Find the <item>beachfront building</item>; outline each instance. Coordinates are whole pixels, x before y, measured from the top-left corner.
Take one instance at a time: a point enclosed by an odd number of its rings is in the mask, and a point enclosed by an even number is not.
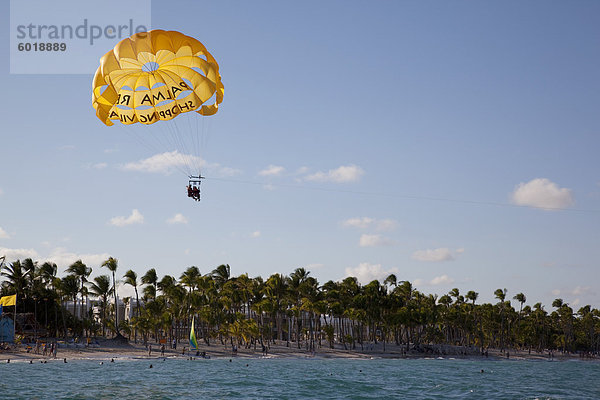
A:
[[[80,299],[75,302],[70,300],[63,303],[63,305],[67,311],[77,318],[82,319],[89,315],[90,312],[94,306],[98,302],[85,297],[82,302]]]
[[[139,305],[137,302],[135,298],[130,298],[124,306],[124,310],[123,315],[125,320],[129,322],[132,318],[136,316],[137,310],[138,305],[140,310],[141,311],[144,307],[144,302],[140,300]]]
[[[118,323],[122,322],[130,319],[126,315],[129,305],[125,303],[120,299],[118,299]],[[102,308],[99,301],[91,301],[93,312],[93,316],[95,321],[100,323],[102,316]],[[107,310],[106,312],[107,316],[114,319],[114,301],[109,300]]]

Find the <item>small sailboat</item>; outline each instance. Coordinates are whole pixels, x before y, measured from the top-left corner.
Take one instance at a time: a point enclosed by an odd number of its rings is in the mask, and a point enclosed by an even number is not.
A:
[[[194,317],[192,317],[192,321],[189,339],[190,347],[191,350],[197,351],[198,349],[198,345],[197,340],[195,335],[194,322]]]
[[[198,343],[195,334],[194,323],[194,319],[192,316],[192,322],[189,339],[190,346],[190,350],[197,352],[195,353],[197,357],[201,357],[205,359],[210,359],[210,355],[209,357],[204,351],[200,353],[198,349]]]

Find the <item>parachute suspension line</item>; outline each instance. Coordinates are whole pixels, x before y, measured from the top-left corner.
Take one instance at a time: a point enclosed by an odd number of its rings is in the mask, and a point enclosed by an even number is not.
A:
[[[194,174],[201,174],[202,165],[205,160],[204,157],[204,153],[206,149],[203,143],[204,141],[205,133],[203,129],[200,129],[200,125],[204,126],[204,122],[205,118],[202,118],[194,112],[195,113],[190,112],[186,119],[189,131],[191,134],[189,137],[194,150],[193,154],[196,158],[194,164]],[[192,119],[194,120],[192,123]]]
[[[199,129],[199,122],[197,117],[194,122],[193,127],[194,128],[190,127],[190,129],[193,129],[194,134],[197,148],[196,153],[202,160],[198,160],[198,172],[200,175],[200,170],[202,165],[202,161],[204,158],[204,153],[205,149],[202,145],[203,132]],[[192,126],[192,123],[189,119],[188,121]]]
[[[169,132],[171,128],[169,123],[166,120],[163,124],[159,125],[154,125],[148,128],[148,133],[150,134],[147,135],[149,139],[154,139],[158,144],[158,149],[157,153],[162,154],[167,151],[177,150],[177,146],[170,138]],[[179,162],[174,165],[176,169],[186,174],[187,172],[183,166],[184,165],[182,156],[176,153],[176,158]]]
[[[175,138],[181,151],[181,155],[188,169],[188,175],[191,175],[194,169],[194,164],[193,155],[189,154],[192,149],[189,145],[186,140],[186,135],[190,135],[185,133],[179,127],[179,125],[175,119],[171,120],[175,134]]]
[[[212,119],[207,120],[204,118],[201,123],[202,123],[202,127],[203,135],[204,146],[208,146],[209,144],[210,136],[212,131],[211,127],[212,123]]]
[[[201,157],[202,153],[199,145],[199,135],[198,131],[193,128],[191,120],[191,116],[186,116],[187,123],[188,127],[191,137],[191,141],[194,147],[193,155]],[[197,160],[194,166],[196,168],[193,172],[196,174],[200,175],[200,170],[201,160]]]
[[[129,138],[134,139],[133,141],[155,154],[163,154],[166,147],[161,139],[163,135],[157,134],[154,132],[150,133],[146,130],[145,134],[140,134],[137,130],[132,127],[128,125],[122,124],[125,128],[128,134],[124,135]],[[183,174],[187,174],[187,171],[178,165],[173,166]]]
[[[203,159],[199,161],[199,172],[203,162],[206,162],[205,156],[208,150],[206,140],[207,131],[205,129],[206,118],[198,118],[194,120],[195,130],[197,134],[198,152],[197,154]]]
[[[165,121],[164,127],[165,125],[166,134],[164,135],[168,142],[170,148],[174,149],[176,152],[176,160],[181,164],[184,169],[186,174],[189,175],[191,170],[191,166],[190,161],[186,154],[186,146],[182,138],[182,133],[179,129],[177,124],[174,119],[169,121]]]
[[[183,154],[183,147],[178,139],[177,128],[173,119],[169,121],[165,121],[164,125],[166,130],[165,137],[168,141],[169,148],[175,150],[176,158],[178,162],[182,165],[186,172],[184,173],[189,174],[189,166]]]

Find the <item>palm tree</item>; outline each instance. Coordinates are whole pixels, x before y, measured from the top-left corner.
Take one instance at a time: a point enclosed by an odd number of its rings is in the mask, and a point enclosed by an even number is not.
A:
[[[73,321],[77,322],[75,313],[75,309],[77,302],[77,296],[80,291],[79,284],[80,278],[72,274],[71,274],[64,277],[60,282],[59,286],[62,296],[67,299],[72,299],[74,306]],[[64,313],[63,316],[63,322],[65,330],[65,338],[67,334],[66,325],[64,319]],[[75,326],[73,326],[73,336],[76,332]]]
[[[466,299],[471,301],[473,306],[475,306],[475,301],[477,300],[479,293],[476,292],[471,290],[470,292],[469,290],[465,296]]]
[[[571,351],[574,341],[574,317],[572,308],[566,303],[562,299],[558,298],[553,301],[552,306],[558,309],[551,315],[557,317],[557,328],[563,332],[559,336],[560,342],[556,344],[561,347],[563,352],[567,350]]]
[[[118,300],[115,274],[118,267],[118,260],[110,256],[106,261],[103,262],[101,266],[109,269],[112,273],[113,283],[113,287],[112,292],[113,290],[115,309],[115,329],[117,336],[121,336],[119,331],[118,322]]]
[[[212,271],[211,275],[213,278],[218,289],[221,289],[225,283],[226,282],[230,279],[230,266],[227,264],[224,264],[220,265]]]
[[[1,275],[6,278],[8,282],[7,286],[11,294],[13,293],[17,294],[17,300],[21,299],[24,295],[24,291],[27,286],[28,279],[27,278],[27,272],[22,266],[21,262],[17,260],[9,265],[5,265]]]
[[[146,272],[142,278],[142,283],[148,285],[144,289],[144,296],[148,298],[155,299],[157,290],[158,278],[157,272],[153,267]]]
[[[24,293],[26,298],[28,294],[33,294],[35,283],[37,268],[37,260],[35,263],[31,258],[27,258],[23,260],[22,267],[25,272],[24,274],[27,280],[25,289]]]
[[[197,266],[190,266],[180,277],[180,283],[188,288],[187,299],[186,310],[181,310],[185,312],[184,319],[188,320],[188,323],[191,324],[191,318],[193,318],[194,313],[192,312],[190,316],[189,309],[192,303],[192,297],[194,294],[193,292],[197,289],[200,283],[201,274]]]
[[[94,281],[89,283],[91,291],[94,295],[100,298],[100,307],[102,311],[102,330],[103,336],[105,336],[106,320],[106,310],[108,301],[108,297],[112,294],[113,290],[110,285],[110,277],[107,275],[102,275],[94,278]]]
[[[470,312],[472,316],[474,326],[477,327],[478,335],[474,335],[479,338],[481,351],[483,354],[483,334],[481,324],[481,319],[475,311],[475,303],[479,295],[479,293],[472,290],[469,290],[465,296],[465,300],[466,299],[471,301],[471,308]]]
[[[45,316],[45,324],[47,329],[49,328],[48,321],[48,300],[51,300],[54,306],[55,325],[55,329],[58,324],[56,307],[57,303],[55,300],[56,296],[55,290],[55,286],[56,276],[58,268],[56,264],[49,262],[44,262],[38,269],[38,275],[44,287]],[[56,330],[54,335],[56,337]]]
[[[38,271],[39,276],[40,276],[45,284],[48,285],[52,286],[53,284],[53,280],[56,276],[58,268],[56,264],[50,262],[46,262],[41,265],[41,266]]]
[[[84,285],[92,271],[92,269],[86,266],[81,260],[77,260],[76,262],[72,264],[67,268],[67,272],[77,277],[79,282],[79,291],[81,295],[81,307],[79,315],[80,319],[82,317],[83,311]],[[76,307],[76,303],[74,306],[74,313],[77,317]]]
[[[288,307],[284,307],[285,298],[288,287],[288,279],[281,274],[272,274],[265,283],[263,291],[265,297],[265,301],[269,303],[268,305],[271,315],[270,322],[275,321],[277,333],[277,339],[282,341],[282,323],[281,319],[283,310]],[[269,332],[269,336],[268,339],[271,340],[272,336],[272,332]]]
[[[384,284],[396,287],[397,285],[397,278],[395,274],[391,274],[384,280]]]
[[[295,318],[297,347],[301,348],[300,339],[300,332],[303,319],[302,317],[303,289],[302,287],[308,279],[310,272],[306,271],[305,268],[297,268],[289,277],[288,283],[289,297],[292,303],[293,314]]]
[[[179,277],[180,281],[184,286],[188,287],[189,292],[191,292],[197,287],[199,283],[199,278],[202,276],[199,270],[196,266],[192,266],[187,268],[185,272]]]
[[[134,271],[130,269],[125,273],[123,277],[124,279],[124,284],[126,284],[131,285],[134,289],[136,297],[136,318],[139,318],[139,299],[137,287],[138,286],[137,281],[137,275]],[[134,338],[136,344],[137,342],[137,326],[134,330]]]
[[[167,295],[170,290],[174,288],[177,284],[177,280],[172,276],[169,275],[165,275],[157,284],[158,289],[162,292],[163,295]]]
[[[242,274],[237,278],[236,282],[238,291],[240,296],[243,301],[243,307],[247,317],[249,320],[251,317],[250,310],[251,306],[252,292],[255,282],[250,277],[249,279],[248,274]]]
[[[507,291],[505,287],[502,291],[502,289],[496,289],[494,293],[495,297],[500,300],[500,304],[501,324],[501,349],[503,352],[504,348],[504,337],[505,315],[505,304],[504,302],[506,297]]]
[[[526,296],[522,293],[517,293],[513,298],[513,299],[518,301],[520,304],[519,319],[522,313],[523,305],[526,301]]]

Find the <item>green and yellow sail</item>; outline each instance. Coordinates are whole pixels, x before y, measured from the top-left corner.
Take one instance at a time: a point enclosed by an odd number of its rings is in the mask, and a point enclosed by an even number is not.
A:
[[[195,335],[194,322],[194,318],[192,318],[192,322],[189,339],[190,345],[191,350],[196,350],[198,349],[198,345],[197,340]]]

